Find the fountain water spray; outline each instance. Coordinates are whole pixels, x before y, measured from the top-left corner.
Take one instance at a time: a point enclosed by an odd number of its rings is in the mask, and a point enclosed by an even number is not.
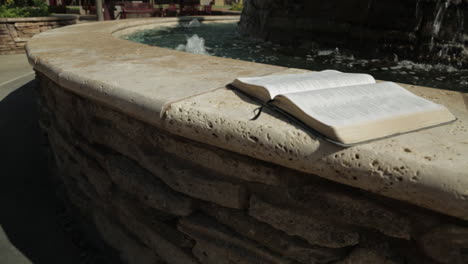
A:
[[[183,51],[195,54],[209,55],[209,54],[206,50],[205,44],[205,40],[201,37],[200,37],[196,34],[195,33],[192,37],[188,37],[187,39],[187,43],[185,45],[181,44],[177,46],[176,50]]]
[[[184,27],[189,28],[200,27],[201,25],[201,24],[198,19],[193,19],[187,24],[183,24]]]

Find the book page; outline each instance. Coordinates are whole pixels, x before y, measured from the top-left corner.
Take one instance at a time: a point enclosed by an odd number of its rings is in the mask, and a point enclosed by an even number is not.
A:
[[[319,90],[305,92],[293,93],[280,96],[287,98],[293,103],[303,110],[306,114],[327,125],[335,127],[339,127],[351,125],[399,116],[418,112],[434,110],[444,107],[434,103],[411,93],[397,84],[389,82],[384,83],[370,84]]]
[[[344,73],[333,70],[327,70],[319,72],[314,72],[299,74],[277,75],[273,75],[261,77],[254,77],[238,78],[238,80],[244,83],[252,85],[264,87],[270,93],[270,98],[274,98],[276,95],[290,93],[313,90],[364,84],[375,83],[375,79],[371,76],[367,74],[360,74]]]

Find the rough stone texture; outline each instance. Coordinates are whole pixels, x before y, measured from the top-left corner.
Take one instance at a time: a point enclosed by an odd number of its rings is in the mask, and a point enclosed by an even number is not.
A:
[[[166,129],[172,133],[249,156],[261,160],[269,161],[286,167],[316,175],[334,181],[437,211],[463,219],[468,220],[468,164],[465,157],[468,152],[467,138],[468,116],[466,105],[468,95],[454,92],[414,86],[402,84],[406,89],[418,95],[448,107],[459,120],[449,125],[420,131],[356,146],[351,148],[340,148],[318,138],[306,130],[298,128],[293,122],[276,113],[267,110],[254,122],[250,121],[253,112],[259,105],[232,90],[222,89],[174,103],[166,114]],[[289,70],[282,73],[293,72]],[[213,124],[212,128],[207,124]]]
[[[254,196],[251,199],[250,204],[249,215],[250,215],[260,221],[270,224],[270,225],[291,235],[301,237],[307,240],[310,244],[334,248],[340,248],[355,245],[359,243],[359,233],[352,229],[350,230],[317,218],[297,213],[286,208],[275,207],[270,204],[266,203]]]
[[[190,195],[196,198],[216,200],[219,205],[235,208],[245,208],[246,194],[239,182],[252,180],[279,185],[300,185],[300,173],[270,173],[282,166],[304,172],[303,176],[313,175],[460,218],[468,221],[468,176],[468,165],[464,156],[468,153],[468,115],[466,104],[468,97],[464,94],[408,85],[402,86],[422,97],[447,106],[459,120],[451,124],[344,149],[318,138],[276,113],[267,110],[254,122],[250,121],[254,109],[259,105],[230,90],[222,88],[236,77],[299,72],[294,69],[191,54],[129,42],[112,36],[160,26],[169,26],[191,18],[164,18],[157,19],[127,20],[75,25],[42,33],[27,43],[28,57],[34,68],[65,89],[120,112],[120,117],[130,116],[136,119],[114,122],[120,125],[104,126],[112,123],[113,113],[97,120],[104,119],[100,132],[94,133],[88,122],[82,122],[83,106],[64,107],[58,112],[66,112],[68,117],[61,118],[75,120],[85,132],[84,137],[122,153],[159,177],[172,188],[180,187],[179,191],[195,190]],[[178,182],[191,179],[193,175],[171,172],[178,178],[166,177],[166,169],[160,165],[177,160],[176,164],[184,164],[182,171],[187,173],[187,166],[197,177],[197,188],[188,188]],[[182,137],[177,144],[163,144],[165,138],[156,135],[169,133]],[[149,130],[129,129],[139,121],[158,127],[159,131]],[[236,17],[204,17],[205,22],[234,22]],[[233,163],[231,157],[216,154],[216,148],[228,150],[239,154]],[[188,139],[210,145],[214,148],[197,148],[184,143]],[[235,199],[229,199],[228,192],[207,196],[206,188],[215,194],[221,187],[234,195]],[[129,140],[127,134],[115,133],[124,129],[131,135],[145,135]],[[260,170],[253,161],[265,160]],[[117,56],[115,50],[126,50],[125,55]],[[199,161],[191,158],[191,153],[200,157]],[[201,173],[200,166],[208,170]],[[156,152],[162,146],[165,151]],[[92,111],[99,111],[99,106]]]
[[[156,193],[151,193],[143,189],[150,190],[147,185],[151,182],[156,187],[161,185],[161,181],[175,190],[196,198],[212,201],[225,206],[235,208],[244,208],[247,202],[246,188],[235,183],[235,179],[229,179],[229,177],[221,177],[218,173],[214,173],[207,170],[189,160],[189,155],[185,153],[178,156],[165,151],[176,152],[173,148],[177,145],[174,140],[163,133],[156,135],[148,130],[147,126],[135,120],[128,125],[123,122],[117,122],[117,131],[108,123],[126,119],[121,115],[112,111],[103,114],[103,109],[72,97],[68,94],[58,91],[56,100],[69,103],[57,105],[60,113],[56,115],[65,115],[59,120],[74,120],[75,129],[70,124],[62,123],[62,128],[66,128],[75,137],[101,144],[100,149],[108,149],[100,154],[96,149],[91,151],[97,160],[101,162],[103,167],[109,170],[114,180],[126,188],[128,192],[133,192],[142,199],[146,202],[150,202],[165,194],[171,195],[171,191],[163,187]],[[169,206],[173,204],[174,213],[181,214],[187,214],[190,204],[182,198],[172,198],[163,203],[156,203],[152,206]],[[97,112],[101,118],[95,127],[90,127],[85,118],[95,119],[91,116]],[[139,169],[137,163],[126,158],[112,153],[113,149],[136,160],[146,168],[146,170]],[[186,204],[174,205],[179,201]],[[87,149],[81,143],[80,149]],[[191,148],[189,153],[198,150]],[[142,138],[138,132],[146,135]],[[106,151],[112,151],[104,157]],[[75,142],[80,145],[80,140]],[[154,175],[158,176],[150,179]]]
[[[332,190],[322,186],[306,186],[288,190],[288,195],[293,204],[307,211],[307,214],[316,216],[323,215],[329,215],[335,218],[330,220],[338,221],[350,225],[355,225],[372,229],[376,229],[386,235],[397,238],[410,239],[410,223],[409,218],[390,210],[370,200],[355,196],[354,197],[339,189]]]
[[[153,219],[147,218],[144,216],[128,213],[128,210],[119,210],[118,220],[124,225],[144,244],[151,249],[167,263],[182,264],[193,264],[198,262],[183,250],[180,245],[176,245],[174,241],[181,243],[182,245],[186,245],[187,242],[179,235],[176,230],[172,231],[166,227],[159,225],[159,223]]]
[[[397,54],[401,58],[421,59],[426,60],[468,64],[467,20],[468,12],[468,2],[461,0],[428,0],[424,1],[416,0],[332,0],[325,2],[318,0],[253,0],[246,1],[243,11],[240,26],[242,32],[251,36],[290,45],[307,47],[306,42],[312,42],[331,47],[346,47],[367,53],[383,55],[382,53],[389,55]]]
[[[422,247],[426,254],[441,263],[468,263],[468,226],[463,227],[450,225],[448,226],[441,226],[436,228],[422,237],[421,242]]]
[[[468,221],[467,186],[467,97],[462,94],[412,86],[403,86],[419,95],[447,106],[460,119],[452,124],[345,149],[334,146],[313,136],[276,114],[266,110],[255,123],[249,120],[258,105],[228,89],[221,88],[237,76],[297,72],[298,70],[182,53],[128,42],[113,37],[111,33],[124,29],[134,31],[136,26],[174,25],[179,18],[163,19],[116,21],[56,29],[40,34],[28,43],[28,56],[36,71],[39,81],[41,125],[48,139],[56,177],[64,186],[71,200],[88,219],[97,219],[101,223],[111,223],[117,234],[126,234],[132,239],[114,238],[135,245],[119,248],[122,252],[151,250],[144,256],[157,256],[165,263],[326,263],[341,261],[348,263],[379,262],[402,263],[430,263],[443,258],[463,264],[466,241],[450,230],[465,230]],[[103,238],[109,231],[100,225]],[[125,50],[126,54],[116,54],[116,50]]]
[[[93,101],[66,91],[39,72],[39,107],[41,114],[40,124],[49,139],[56,176],[63,184],[72,203],[89,219],[93,220],[105,241],[120,252],[122,258],[131,263],[201,263],[205,264],[234,263],[390,263],[431,263],[432,259],[444,263],[464,263],[466,244],[464,237],[466,223],[407,204],[378,196],[319,178],[313,175],[281,167],[167,133],[155,126],[150,125]],[[206,158],[193,155],[203,153],[227,164],[225,168],[206,163]],[[173,171],[184,170],[187,174],[175,181]],[[231,190],[243,189],[241,197]],[[177,186],[178,181],[183,182],[184,188]],[[289,182],[282,177],[294,178]]]
[[[276,253],[295,260],[302,263],[325,263],[339,259],[344,256],[347,250],[337,250],[329,248],[311,245],[298,237],[286,235],[287,234],[253,218],[248,216],[244,211],[224,208],[211,204],[207,204],[202,207],[202,211],[214,218],[219,222],[229,227],[238,233],[252,240],[256,241]]]
[[[123,231],[116,223],[112,223],[108,217],[98,214],[96,214],[94,219],[96,226],[104,240],[111,246],[116,249],[119,250],[122,260],[129,264],[163,264],[164,262],[148,248],[141,244]]]
[[[336,264],[371,264],[375,263],[384,264],[393,264],[402,263],[403,259],[399,259],[395,252],[387,242],[373,240],[370,244],[368,241],[363,243],[355,248],[353,250],[346,258],[335,263]],[[429,263],[427,262],[418,262],[421,263]]]
[[[13,54],[25,53],[25,47],[28,40],[36,34],[55,28],[76,24],[77,17],[73,16],[63,16],[61,17],[27,18],[0,18],[0,55]]]
[[[108,156],[106,166],[113,182],[114,182],[123,188],[126,192],[135,194],[140,199],[138,200],[143,201],[151,207],[171,214],[183,216],[191,214],[193,210],[192,200],[186,196],[182,196],[178,193],[169,188],[151,174],[140,167],[134,162],[123,156]]]
[[[262,248],[258,245],[246,239],[239,237],[211,219],[200,215],[194,215],[187,218],[182,218],[179,222],[178,229],[197,240],[198,244],[200,240],[201,245],[197,245],[196,253],[201,262],[206,264],[227,263],[272,263],[279,264],[294,263],[286,259],[280,257]],[[210,251],[214,251],[214,255],[210,255]],[[203,254],[199,254],[200,250]]]
[[[136,221],[146,226],[172,244],[182,248],[189,248],[193,247],[193,243],[191,239],[184,235],[173,227],[173,219],[162,219],[157,215],[153,214],[144,207],[138,204],[138,202],[133,199],[128,195],[123,192],[116,192],[111,202],[116,210],[120,212],[120,218],[123,219],[122,223],[129,227],[133,225],[126,222],[129,221],[131,222]],[[130,218],[132,220],[124,220]]]

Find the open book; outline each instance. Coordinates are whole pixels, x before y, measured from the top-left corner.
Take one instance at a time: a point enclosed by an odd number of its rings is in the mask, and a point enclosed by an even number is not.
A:
[[[297,74],[239,78],[232,83],[234,87],[267,105],[277,108],[338,144],[347,146],[376,139],[417,130],[450,122],[456,119],[445,107],[415,95],[395,83],[389,82],[376,83],[375,79],[369,75],[344,73],[332,70]]]

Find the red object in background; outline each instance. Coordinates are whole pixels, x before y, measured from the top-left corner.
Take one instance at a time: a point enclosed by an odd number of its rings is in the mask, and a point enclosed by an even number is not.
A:
[[[203,8],[203,13],[206,15],[211,15],[212,13],[212,5],[204,5]]]
[[[111,14],[110,14],[108,5],[106,4],[103,5],[104,13],[104,20],[112,20]]]
[[[176,4],[171,3],[170,5],[169,3],[168,9],[167,7],[164,11],[164,15],[167,16],[177,16],[178,11],[177,8]]]
[[[121,17],[123,19],[127,18],[128,13],[129,14],[148,14],[153,17],[159,15],[157,16],[163,15],[160,9],[161,8],[153,8],[155,7],[148,3],[141,3],[123,2]]]

